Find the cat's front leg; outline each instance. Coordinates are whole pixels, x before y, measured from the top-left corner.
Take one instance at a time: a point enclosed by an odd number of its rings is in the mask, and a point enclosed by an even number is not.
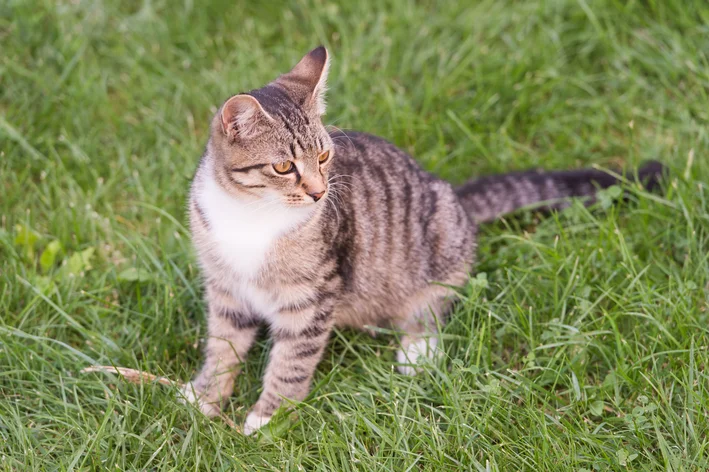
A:
[[[309,308],[282,312],[279,316],[280,322],[275,322],[272,326],[273,345],[263,383],[263,392],[252,410],[247,416],[244,427],[244,433],[248,435],[268,423],[276,410],[289,400],[302,401],[309,393],[312,377],[326,347],[333,325],[332,304],[325,300]]]
[[[204,363],[194,380],[186,385],[183,390],[183,395],[186,401],[196,403],[204,414],[211,417],[219,415],[224,401],[230,397],[233,391],[234,381],[247,354],[255,339],[260,320],[249,312],[244,306],[225,293],[216,288],[208,286],[206,295],[208,306],[208,338],[206,342]]]

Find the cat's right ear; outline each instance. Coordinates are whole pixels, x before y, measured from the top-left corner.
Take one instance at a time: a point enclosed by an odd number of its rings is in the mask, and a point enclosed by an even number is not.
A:
[[[222,130],[225,135],[231,140],[238,139],[248,139],[257,136],[269,122],[274,120],[263,108],[256,98],[247,94],[240,94],[232,97],[225,102],[220,111]]]

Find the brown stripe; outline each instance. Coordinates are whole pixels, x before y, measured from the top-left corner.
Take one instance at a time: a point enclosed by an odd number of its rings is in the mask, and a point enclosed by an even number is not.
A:
[[[232,172],[238,172],[243,173],[251,171],[251,170],[260,169],[268,165],[268,164],[263,163],[265,164],[258,164],[242,167],[233,167],[229,170]]]
[[[294,312],[303,311],[317,304],[323,306],[327,306],[331,305],[324,303],[333,298],[335,294],[330,291],[323,290],[323,287],[317,287],[314,294],[309,297],[296,302],[284,305],[281,309],[281,311],[287,311]],[[312,321],[319,320],[318,316],[315,316]]]
[[[252,329],[257,327],[261,324],[261,320],[254,316],[240,311],[228,309],[218,310],[219,315],[229,320],[234,328],[240,330]]]
[[[234,184],[241,187],[248,188],[264,188],[267,186],[260,184],[246,184],[236,179],[232,176],[230,172],[227,172],[227,178]]]
[[[306,345],[300,350],[294,353],[294,357],[298,359],[302,359],[314,356],[319,353],[324,346],[322,345]]]
[[[312,306],[321,300],[321,297],[319,293],[315,293],[309,297],[284,305],[280,309],[281,312],[295,312],[302,311]]]
[[[270,414],[276,410],[280,407],[280,402],[270,401],[268,401],[264,407],[264,413],[269,414]]]
[[[302,330],[299,334],[299,336],[310,338],[317,337],[325,333],[328,328],[324,324],[314,324]]]
[[[307,381],[309,376],[305,375],[301,376],[285,377],[276,376],[276,378],[279,382],[289,384],[303,383],[303,382]]]

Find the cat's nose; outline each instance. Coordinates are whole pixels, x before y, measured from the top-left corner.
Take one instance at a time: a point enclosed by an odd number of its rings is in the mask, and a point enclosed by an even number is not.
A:
[[[312,197],[315,202],[316,202],[322,198],[322,197],[325,193],[324,189],[323,191],[318,192],[308,193],[309,196]]]

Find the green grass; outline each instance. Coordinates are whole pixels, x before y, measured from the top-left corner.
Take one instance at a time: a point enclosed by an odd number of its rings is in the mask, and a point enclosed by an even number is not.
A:
[[[584,0],[448,2],[390,0],[331,3],[307,0],[255,6],[259,2],[3,0],[0,11],[0,470],[94,470],[99,469],[198,470],[707,470],[709,466],[709,312],[709,4],[702,0]],[[175,390],[151,384],[129,385],[115,377],[78,373],[90,364],[115,364],[188,380],[200,363],[199,340],[206,334],[200,280],[185,225],[185,198],[191,176],[204,146],[211,114],[230,94],[260,86],[294,64],[309,49],[323,42],[333,54],[327,122],[384,136],[415,156],[424,167],[456,183],[477,175],[535,167],[566,169],[596,164],[606,168],[660,158],[671,170],[671,178],[656,196],[633,188],[627,202],[587,209],[580,205],[547,218],[527,213],[481,230],[478,275],[462,292],[461,302],[442,336],[446,357],[413,380],[393,370],[395,337],[338,331],[317,373],[311,397],[293,413],[279,415],[262,435],[247,438],[177,402]],[[238,423],[258,397],[268,344],[264,338],[250,358],[227,411]]]

